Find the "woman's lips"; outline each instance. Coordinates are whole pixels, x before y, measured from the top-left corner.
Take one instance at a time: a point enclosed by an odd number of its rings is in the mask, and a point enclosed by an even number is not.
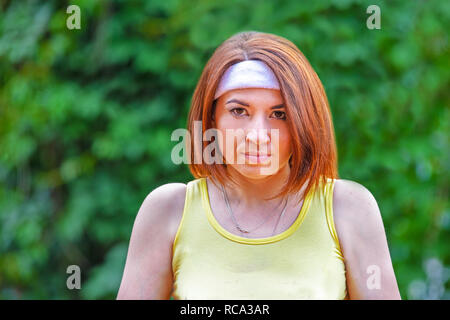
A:
[[[271,156],[270,154],[262,153],[245,153],[245,155],[252,156]]]
[[[260,154],[258,153],[254,154],[246,153],[244,154],[246,159],[253,162],[254,163],[262,163],[266,162],[270,159],[271,155],[269,154]]]

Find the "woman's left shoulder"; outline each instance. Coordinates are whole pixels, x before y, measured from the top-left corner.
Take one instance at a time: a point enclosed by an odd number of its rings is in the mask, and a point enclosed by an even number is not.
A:
[[[373,228],[371,227],[379,228],[381,219],[381,216],[377,201],[368,188],[357,182],[343,179],[336,179],[334,184],[333,193],[333,213],[336,224],[340,224],[341,228],[362,229]]]
[[[355,181],[342,179],[335,179],[334,188],[334,203],[341,203],[352,204],[354,205],[360,203],[375,201],[373,194],[369,191],[367,187]]]
[[[350,299],[401,299],[392,264],[381,214],[374,196],[366,187],[359,183],[347,180],[336,180],[334,187],[334,201],[333,205],[335,226],[344,258],[346,271],[347,287]],[[369,282],[368,274],[372,274],[371,279],[378,279],[379,287],[384,290],[374,290],[366,284]],[[373,278],[374,274],[378,274],[377,278]],[[379,277],[380,273],[384,276]]]

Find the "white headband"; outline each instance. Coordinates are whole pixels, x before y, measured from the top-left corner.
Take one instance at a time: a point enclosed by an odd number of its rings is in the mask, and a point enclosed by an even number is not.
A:
[[[214,99],[216,99],[221,96],[225,92],[233,89],[246,88],[260,88],[275,89],[279,90],[280,88],[277,78],[271,69],[263,62],[259,60],[245,60],[230,66],[223,75],[217,88]]]

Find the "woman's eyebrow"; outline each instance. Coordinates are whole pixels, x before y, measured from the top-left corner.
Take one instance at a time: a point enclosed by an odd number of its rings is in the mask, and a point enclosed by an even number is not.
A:
[[[237,103],[248,107],[249,106],[248,104],[243,102],[236,99],[230,99],[232,100],[228,100],[226,103],[226,104],[231,103]]]
[[[246,103],[236,99],[230,99],[232,100],[228,100],[225,104],[232,103],[236,103],[249,107],[249,104]],[[284,108],[284,105],[282,104],[278,105],[277,105],[270,108],[271,109],[279,109]]]

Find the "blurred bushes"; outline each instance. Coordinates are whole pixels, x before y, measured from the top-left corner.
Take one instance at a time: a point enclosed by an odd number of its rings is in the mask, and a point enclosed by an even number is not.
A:
[[[303,2],[297,1],[182,1],[69,1],[0,1],[0,299],[56,298],[115,299],[120,282],[134,218],[145,196],[157,186],[170,182],[186,182],[192,179],[186,167],[174,165],[170,159],[172,130],[185,127],[191,96],[203,67],[216,47],[235,32],[253,30],[275,33],[292,41],[304,52],[324,83],[331,105],[337,137],[341,178],[360,182],[374,194],[382,212],[395,270],[403,299],[449,298],[448,281],[450,216],[448,203],[449,171],[449,65],[448,36],[445,25],[449,26],[450,6],[446,1],[359,1],[345,0]],[[73,264],[80,265],[82,272],[81,291],[66,289],[66,267]],[[81,8],[81,30],[67,30],[66,7],[75,3]],[[366,9],[371,3],[381,7],[381,30],[368,30]]]

